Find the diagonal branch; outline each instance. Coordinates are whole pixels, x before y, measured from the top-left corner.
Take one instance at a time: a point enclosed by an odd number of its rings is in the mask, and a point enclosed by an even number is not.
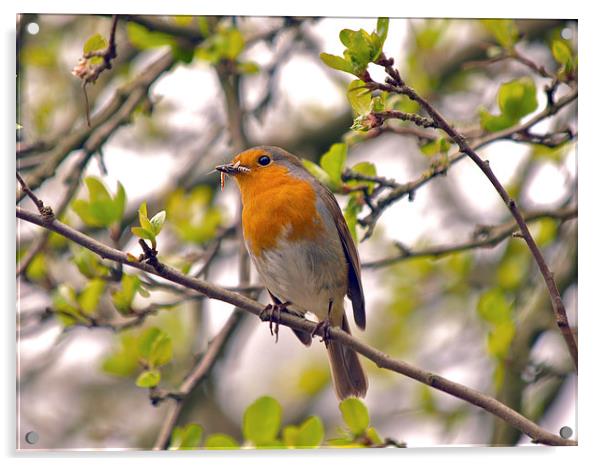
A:
[[[498,417],[526,434],[536,443],[551,445],[577,445],[575,441],[564,439],[545,430],[527,418],[490,396],[476,390],[421,369],[403,361],[396,360],[355,338],[335,326],[329,330],[330,337],[348,346],[372,361],[379,367],[401,374],[481,408]],[[16,206],[16,216],[21,219],[52,230],[103,257],[161,277],[172,282],[201,293],[208,297],[229,303],[255,315],[259,316],[265,308],[261,304],[238,293],[232,292],[199,279],[185,275],[173,268],[162,264],[159,270],[144,262],[131,261],[126,253],[110,247],[54,219],[49,222],[39,215]],[[282,313],[277,320],[283,325],[308,332],[315,331],[316,335],[323,337],[323,328],[317,328],[315,323],[303,318],[286,313]]]
[[[478,166],[491,183],[506,205],[514,218],[527,245],[538,266],[548,289],[556,319],[557,324],[564,339],[576,369],[578,365],[578,350],[575,338],[570,328],[565,308],[552,274],[541,252],[532,236],[515,200],[511,198],[499,180],[491,169],[488,161],[481,158],[463,135],[458,132],[429,102],[410,87],[400,78],[398,71],[392,68],[393,60],[382,55],[377,63],[385,68],[388,75],[387,84],[375,83],[366,72],[366,78],[367,86],[376,89],[387,90],[394,93],[401,94],[418,103],[432,119],[439,129],[443,130],[457,145],[460,153],[465,154]],[[577,96],[576,89],[571,95]]]
[[[513,235],[517,230],[516,222],[511,221],[495,226],[478,226],[473,235],[474,239],[464,242],[453,244],[428,247],[415,251],[408,248],[399,243],[396,244],[401,251],[399,255],[361,264],[363,268],[378,268],[388,266],[407,259],[425,257],[437,258],[448,254],[480,248],[491,248],[497,245],[505,239]],[[530,212],[524,214],[525,221],[530,222],[545,218],[554,219],[563,222],[577,217],[577,207],[568,207],[557,210],[546,210]]]

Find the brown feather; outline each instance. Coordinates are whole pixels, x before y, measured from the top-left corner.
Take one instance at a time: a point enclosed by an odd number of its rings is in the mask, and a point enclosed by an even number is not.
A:
[[[350,299],[352,303],[354,318],[356,325],[363,330],[366,326],[365,307],[365,303],[360,272],[360,265],[358,253],[355,244],[339,206],[334,196],[327,188],[320,184],[321,191],[318,195],[323,199],[329,211],[333,216],[346,257],[350,266],[348,272],[348,288],[347,295]]]

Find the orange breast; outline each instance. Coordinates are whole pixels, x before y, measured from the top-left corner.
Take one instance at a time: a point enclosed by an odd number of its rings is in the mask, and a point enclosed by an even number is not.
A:
[[[251,251],[255,256],[260,256],[264,250],[274,248],[282,237],[289,241],[309,239],[315,239],[324,232],[324,227],[316,209],[316,193],[309,182],[290,176],[286,168],[274,164],[264,169],[256,169],[251,173],[236,177],[241,192],[243,205],[242,219],[244,236],[250,246]]]

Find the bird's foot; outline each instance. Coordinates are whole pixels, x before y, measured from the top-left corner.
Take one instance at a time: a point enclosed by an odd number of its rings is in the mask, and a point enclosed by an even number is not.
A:
[[[287,306],[291,304],[290,302],[284,302],[286,303],[269,304],[260,312],[259,316],[262,321],[269,321],[270,334],[275,337],[275,342],[278,343],[279,325],[280,321],[282,312],[287,312]]]
[[[315,336],[321,331],[322,331],[321,341],[328,345],[331,339],[330,330],[332,326],[332,323],[329,318],[325,318],[327,319],[321,321],[317,323],[315,327],[311,334],[313,338]]]

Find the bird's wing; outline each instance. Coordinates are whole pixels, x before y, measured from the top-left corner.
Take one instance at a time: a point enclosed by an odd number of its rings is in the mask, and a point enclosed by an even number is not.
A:
[[[349,229],[334,195],[325,187],[320,185],[322,193],[321,199],[323,199],[327,208],[335,222],[344,251],[349,264],[348,273],[348,285],[347,296],[351,299],[354,315],[354,319],[357,326],[362,329],[365,329],[366,322],[365,311],[365,304],[361,280],[360,269],[360,264],[357,250]]]

